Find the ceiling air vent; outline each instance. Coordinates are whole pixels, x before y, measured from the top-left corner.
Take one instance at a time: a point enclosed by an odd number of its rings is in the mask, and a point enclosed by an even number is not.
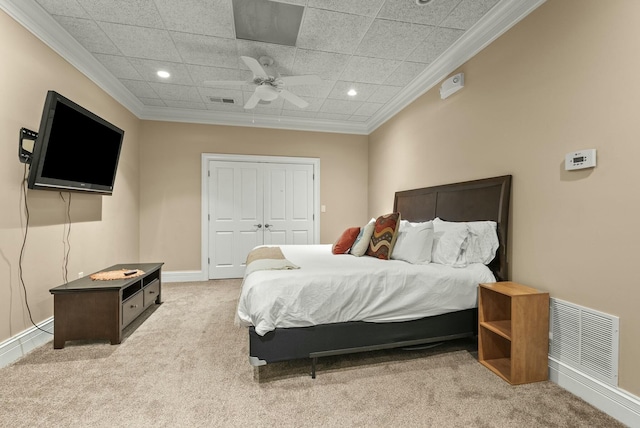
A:
[[[227,98],[210,96],[208,98],[210,102],[225,104],[235,104],[235,100],[232,98]]]

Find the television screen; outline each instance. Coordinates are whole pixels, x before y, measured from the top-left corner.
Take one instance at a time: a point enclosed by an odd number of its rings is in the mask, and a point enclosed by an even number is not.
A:
[[[108,195],[112,194],[123,139],[124,131],[54,91],[48,91],[37,138],[34,144],[28,181],[28,188],[33,189],[41,189],[91,192]]]

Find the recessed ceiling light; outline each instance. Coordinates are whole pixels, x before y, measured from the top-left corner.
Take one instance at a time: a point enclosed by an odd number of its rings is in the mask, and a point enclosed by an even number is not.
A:
[[[425,5],[431,2],[431,0],[416,0],[416,4],[419,5]]]
[[[357,91],[355,89],[351,89],[346,93],[350,96],[353,96],[357,95]]]
[[[166,71],[162,70],[161,70],[157,72],[157,75],[162,78],[168,78],[170,77],[170,73]]]

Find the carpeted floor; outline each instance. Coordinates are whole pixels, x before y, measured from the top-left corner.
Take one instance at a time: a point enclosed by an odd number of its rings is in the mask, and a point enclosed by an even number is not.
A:
[[[112,346],[105,342],[69,342],[63,350],[54,350],[50,342],[8,367],[0,369],[0,427],[352,427],[617,427],[621,424],[551,382],[510,386],[477,362],[473,340],[461,340],[422,350],[393,350],[320,359],[315,381],[309,375],[309,361],[275,364],[256,370],[249,365],[246,330],[235,327],[233,321],[240,280],[163,284],[163,304],[147,312],[127,330],[123,344]]]

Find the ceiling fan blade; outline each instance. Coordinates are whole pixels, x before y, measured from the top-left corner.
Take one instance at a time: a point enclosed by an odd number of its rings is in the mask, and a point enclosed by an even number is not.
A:
[[[306,108],[309,104],[308,102],[302,99],[296,95],[284,89],[279,92],[280,96],[300,108]]]
[[[260,98],[258,94],[254,92],[244,105],[244,109],[252,109],[257,105],[260,100]]]
[[[298,76],[285,76],[280,78],[285,86],[304,85],[316,85],[322,83],[322,79],[316,75],[300,75]]]
[[[253,73],[255,77],[260,77],[267,78],[268,76],[261,64],[255,59],[254,58],[245,56],[240,57]]]
[[[204,81],[203,84],[207,86],[241,86],[246,85],[251,83],[253,82],[241,81]]]

